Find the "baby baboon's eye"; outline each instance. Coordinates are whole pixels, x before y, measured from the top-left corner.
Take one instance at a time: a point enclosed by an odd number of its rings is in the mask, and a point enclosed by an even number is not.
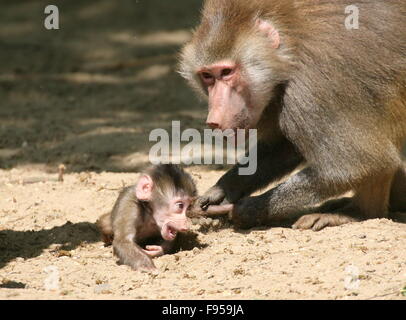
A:
[[[182,202],[177,202],[175,205],[177,210],[178,210],[182,211],[184,207],[184,203]]]

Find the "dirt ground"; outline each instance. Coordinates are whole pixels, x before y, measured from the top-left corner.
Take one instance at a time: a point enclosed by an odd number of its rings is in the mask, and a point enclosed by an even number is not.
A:
[[[0,15],[0,299],[406,299],[402,292],[406,285],[406,224],[383,219],[345,225],[316,232],[293,230],[287,227],[262,228],[243,232],[234,230],[226,220],[194,220],[193,231],[181,238],[179,252],[154,260],[160,273],[152,274],[133,272],[128,266],[117,266],[111,247],[104,247],[94,224],[98,216],[111,208],[121,187],[135,182],[139,171],[148,163],[148,153],[152,144],[148,141],[149,132],[156,128],[170,129],[172,120],[180,120],[183,126],[204,129],[205,104],[197,100],[176,72],[176,54],[181,46],[190,36],[189,30],[196,22],[201,0],[54,1],[61,13],[60,30],[48,31],[43,26],[45,1],[20,1],[2,0]],[[220,166],[194,166],[187,169],[195,179],[201,193],[211,186],[226,170]],[[61,162],[68,168],[63,183],[52,181],[28,183],[32,178],[55,179]]]

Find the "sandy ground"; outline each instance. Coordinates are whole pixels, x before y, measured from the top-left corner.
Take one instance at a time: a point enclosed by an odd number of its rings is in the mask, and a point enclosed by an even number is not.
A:
[[[94,224],[98,216],[111,208],[121,187],[135,182],[139,171],[147,163],[149,147],[148,134],[154,128],[170,128],[172,120],[180,120],[183,126],[204,129],[205,105],[198,101],[175,72],[177,50],[190,36],[188,30],[195,24],[200,1],[185,0],[169,1],[153,0],[93,1],[57,2],[61,16],[61,29],[57,31],[44,30],[43,24],[45,1],[28,1],[21,3],[3,0],[0,14],[0,299],[406,299],[401,293],[406,284],[406,224],[385,220],[373,220],[326,229],[317,233],[278,227],[241,232],[233,230],[227,221],[197,221],[192,232],[181,238],[179,252],[156,259],[159,274],[148,274],[131,271],[127,266],[117,266],[111,247],[104,247]],[[202,193],[225,172],[223,167],[197,166],[188,168]],[[38,178],[55,179],[59,163],[67,166],[64,183],[51,181],[23,184],[24,179]]]
[[[103,247],[94,223],[100,214],[111,208],[120,188],[124,185],[133,183],[137,178],[137,173],[73,173],[66,176],[64,183],[50,182],[30,184],[6,183],[0,187],[1,208],[0,255],[0,298],[7,299],[228,299],[402,299],[401,290],[406,283],[406,225],[386,220],[374,220],[326,229],[320,232],[298,231],[287,228],[258,229],[242,232],[235,231],[224,221],[217,222],[201,221],[193,226],[193,232],[181,238],[181,248],[179,252],[156,259],[159,274],[149,274],[132,271],[128,266],[117,266],[111,247]],[[189,168],[200,190],[206,190],[219,176],[221,172]],[[39,171],[23,169],[0,172],[0,181],[12,181],[26,177],[56,177]],[[46,282],[51,275],[45,271],[48,266],[56,266],[60,276],[59,289],[55,291],[46,290]],[[346,278],[352,275],[359,288],[346,289]],[[352,266],[359,270],[351,273],[347,268]]]

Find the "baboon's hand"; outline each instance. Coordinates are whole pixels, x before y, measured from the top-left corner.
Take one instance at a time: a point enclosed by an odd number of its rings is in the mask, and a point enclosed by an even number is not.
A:
[[[143,249],[143,252],[147,254],[148,256],[152,258],[159,257],[163,255],[164,255],[164,250],[162,246],[154,245],[147,245],[145,249]]]
[[[198,206],[203,209],[201,210],[205,210],[211,205],[217,205],[221,203],[225,198],[225,193],[223,189],[217,185],[216,185],[212,187],[202,196],[198,198]]]

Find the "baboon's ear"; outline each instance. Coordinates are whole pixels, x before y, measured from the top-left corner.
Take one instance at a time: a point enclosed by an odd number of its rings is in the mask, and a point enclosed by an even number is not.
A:
[[[280,38],[278,30],[272,25],[272,23],[267,20],[266,20],[259,18],[255,21],[256,25],[256,26],[260,33],[264,34],[270,41],[271,45],[271,47],[275,49],[279,48],[280,44]]]
[[[136,187],[136,198],[142,201],[150,201],[152,197],[153,183],[152,178],[148,175],[145,174],[140,177]]]

